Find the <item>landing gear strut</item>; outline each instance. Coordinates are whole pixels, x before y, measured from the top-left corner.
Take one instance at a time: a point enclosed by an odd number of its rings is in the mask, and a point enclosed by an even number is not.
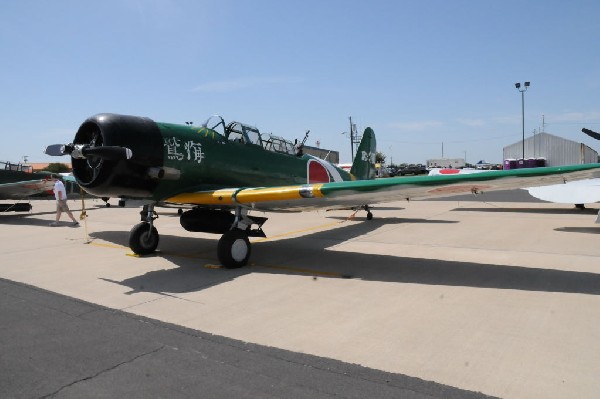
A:
[[[159,217],[154,210],[154,204],[144,205],[143,209],[140,213],[142,222],[134,226],[130,231],[129,244],[130,247],[133,252],[139,255],[146,255],[155,251],[159,242],[159,235],[157,230],[153,225],[153,221]]]
[[[369,205],[364,205],[363,208],[367,213],[367,220],[371,220],[373,219],[373,215],[370,209]]]

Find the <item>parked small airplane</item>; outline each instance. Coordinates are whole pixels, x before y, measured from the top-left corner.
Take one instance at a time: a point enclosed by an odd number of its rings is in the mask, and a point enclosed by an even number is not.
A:
[[[580,209],[584,209],[586,204],[600,202],[600,179],[585,179],[565,184],[551,185],[539,187],[533,187],[528,190],[531,195],[539,199],[556,203],[568,203],[573,204]],[[583,127],[582,132],[593,138],[600,140],[600,134],[589,129]],[[600,213],[599,220],[600,222]]]
[[[52,174],[49,172],[32,172],[31,167],[21,164],[16,164],[8,162],[0,162],[0,199],[23,200],[33,195],[53,190],[54,183],[51,178]],[[0,212],[6,212],[10,211],[17,212],[28,212],[32,208],[30,202],[19,202],[15,203],[6,203],[0,204]]]
[[[375,170],[376,138],[371,127],[365,130],[350,172],[345,171],[325,161],[303,153],[301,146],[277,136],[262,134],[257,128],[237,122],[226,123],[220,116],[212,116],[200,127],[156,122],[148,118],[113,114],[99,114],[84,120],[71,144],[57,144],[46,147],[47,155],[71,155],[74,176],[81,187],[95,196],[142,199],[148,201],[141,213],[141,222],[131,229],[128,246],[137,254],[149,254],[156,250],[160,237],[153,221],[158,217],[154,209],[160,203],[193,206],[180,215],[180,224],[188,231],[222,234],[217,246],[218,260],[227,268],[241,267],[246,264],[252,251],[248,237],[265,237],[262,227],[268,218],[249,215],[253,210],[283,212],[323,209],[365,209],[369,220],[373,217],[368,204],[393,201],[543,185],[600,176],[600,164],[487,172],[472,175],[424,176],[374,180]]]

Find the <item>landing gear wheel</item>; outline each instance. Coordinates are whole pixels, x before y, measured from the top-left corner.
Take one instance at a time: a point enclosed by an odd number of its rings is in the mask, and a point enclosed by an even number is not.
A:
[[[130,247],[133,252],[139,255],[144,255],[149,254],[155,251],[158,245],[159,239],[159,235],[156,228],[153,225],[151,228],[149,223],[143,222],[134,226],[130,231],[129,244]]]
[[[218,243],[217,252],[219,260],[224,267],[229,268],[238,268],[247,264],[251,252],[251,248],[247,233],[238,229],[234,229],[224,233]]]
[[[373,219],[373,215],[370,211],[368,212],[367,213],[367,220],[371,220]]]

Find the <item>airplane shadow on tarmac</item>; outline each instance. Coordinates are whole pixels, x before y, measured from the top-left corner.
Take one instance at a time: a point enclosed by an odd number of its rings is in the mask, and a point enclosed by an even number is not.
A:
[[[555,231],[564,232],[577,233],[596,234],[600,234],[600,226],[595,227],[591,226],[593,227],[566,227],[556,228]]]
[[[520,213],[539,214],[562,215],[562,214],[569,215],[587,215],[596,216],[598,213],[598,209],[590,208],[580,209],[574,208],[516,208],[494,207],[484,207],[472,208],[463,207],[452,209],[452,211],[465,212],[477,212],[500,213]]]
[[[0,212],[0,225],[20,225],[43,226],[48,226],[49,223],[53,221],[56,214],[56,210],[48,211],[36,211],[36,200],[32,204],[33,209],[29,212],[22,212],[18,213],[10,212]],[[79,203],[69,201],[70,210],[76,219],[79,219],[81,212],[81,208]],[[67,226],[71,222],[67,214],[63,212],[59,225]],[[87,213],[93,212],[94,210],[104,208],[104,206],[96,205],[98,206],[90,206],[85,209]],[[54,200],[52,200],[52,206],[54,206]]]
[[[313,276],[317,278],[347,278],[386,282],[482,288],[600,295],[600,274],[502,265],[491,265],[474,263],[335,251],[328,248],[373,231],[381,226],[396,223],[455,223],[451,221],[391,218],[385,218],[362,223],[344,224],[331,229],[297,237],[253,242],[250,265],[239,269],[212,268],[202,267],[207,263],[217,265],[216,252],[218,236],[213,239],[161,235],[158,256],[174,264],[176,268],[153,271],[121,281],[110,281],[131,288],[131,293],[143,291],[162,293],[179,293],[199,291],[251,273],[262,273]],[[93,237],[127,246],[128,233],[120,231],[93,232]]]
[[[590,227],[563,227],[554,229],[555,231],[562,232],[576,233],[595,234],[600,234],[600,226],[594,226],[595,218],[598,213],[598,209],[590,208],[581,209],[573,208],[555,209],[557,208],[474,208],[456,208],[451,211],[480,212],[505,213],[523,213],[538,214],[561,215],[572,215],[576,216],[585,215],[590,215]]]
[[[50,215],[54,216],[57,212],[53,211],[51,212],[36,212],[18,213],[4,214],[0,216],[0,225],[20,225],[43,226],[48,226],[49,223],[55,219],[53,217],[49,218],[39,218],[36,216],[45,216]],[[63,215],[61,219],[66,225],[68,223],[64,220],[70,221],[67,215]],[[77,217],[77,214],[72,210],[73,214]]]

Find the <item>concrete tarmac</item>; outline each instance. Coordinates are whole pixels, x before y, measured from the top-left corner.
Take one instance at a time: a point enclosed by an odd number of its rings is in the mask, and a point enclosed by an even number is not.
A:
[[[32,214],[0,214],[0,279],[4,299],[12,298],[13,306],[3,305],[1,314],[19,315],[7,309],[27,303],[30,291],[67,305],[116,310],[125,317],[105,317],[106,310],[85,316],[99,327],[110,327],[118,320],[149,320],[228,342],[227,346],[243,348],[243,342],[268,353],[279,353],[311,359],[308,363],[294,360],[294,365],[331,362],[334,369],[360,370],[355,381],[393,381],[397,391],[380,390],[386,383],[370,391],[327,389],[322,397],[335,394],[345,397],[408,397],[408,393],[438,397],[478,397],[479,393],[505,398],[596,398],[600,392],[600,274],[600,226],[593,223],[599,208],[580,211],[571,206],[523,200],[521,190],[499,196],[459,197],[442,201],[397,202],[374,207],[374,220],[366,221],[364,211],[349,219],[350,211],[273,214],[264,226],[268,239],[254,239],[250,266],[238,270],[219,269],[216,254],[217,235],[186,232],[180,227],[176,209],[158,209],[159,252],[155,256],[135,257],[127,247],[129,229],[139,221],[139,208],[105,208],[101,200],[87,200],[87,218],[80,228],[47,226],[54,218],[54,201],[34,200]],[[60,393],[57,397],[76,397],[75,391],[87,396],[112,396],[102,389],[86,391],[95,375],[90,370],[85,378],[65,378],[59,385],[70,390],[44,389],[29,397]],[[296,386],[280,374],[268,374],[264,383],[309,389],[273,391],[273,396],[315,397],[313,389],[328,376],[308,377]],[[266,397],[264,385],[255,392],[251,377],[229,396]],[[117,327],[109,341],[118,350],[129,348],[127,327]],[[133,345],[132,357],[159,348],[138,340]],[[36,371],[25,372],[27,361],[22,361],[15,378],[26,382],[35,377]],[[122,359],[108,357],[96,370],[115,368]],[[224,354],[222,362],[232,364],[241,351]],[[19,356],[15,353],[12,362],[0,357],[3,374]],[[78,216],[82,202],[70,200],[70,207]],[[1,346],[12,347],[5,333]],[[0,386],[15,389],[4,377]],[[274,367],[277,355],[265,356]],[[89,351],[87,358],[103,355]]]

